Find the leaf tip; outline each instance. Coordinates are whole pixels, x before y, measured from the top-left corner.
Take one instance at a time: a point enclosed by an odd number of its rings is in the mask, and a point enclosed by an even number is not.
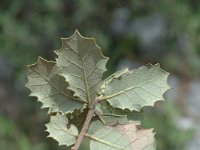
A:
[[[73,32],[80,35],[80,31],[79,33],[78,29],[75,29],[75,32]]]
[[[76,36],[77,37],[84,38],[86,37],[82,36],[82,34],[77,30],[79,29],[76,29],[71,37]]]

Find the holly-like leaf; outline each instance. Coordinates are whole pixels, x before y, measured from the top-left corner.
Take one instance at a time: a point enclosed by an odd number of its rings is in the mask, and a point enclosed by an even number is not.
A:
[[[153,106],[156,101],[163,99],[163,94],[169,87],[167,83],[168,74],[161,69],[159,65],[150,65],[129,71],[127,68],[118,71],[102,81],[103,74],[106,70],[106,65],[108,58],[103,56],[100,49],[93,38],[85,38],[77,31],[69,38],[62,38],[62,49],[54,51],[58,56],[55,62],[45,60],[39,56],[37,63],[28,66],[28,81],[26,85],[31,91],[31,96],[36,96],[41,103],[43,108],[48,107],[51,117],[50,122],[46,125],[49,136],[57,140],[59,145],[66,145],[68,149],[112,150],[155,150],[155,141],[152,129],[144,129],[138,128],[141,113],[136,114],[133,110],[138,111],[145,106]]]
[[[101,86],[100,90],[98,92],[99,95],[103,95],[105,91],[106,86],[112,82],[114,78],[115,79],[122,77],[121,76],[129,71],[128,68],[124,68],[124,69],[118,71],[114,73],[108,77],[104,80],[102,85]]]
[[[138,111],[143,107],[146,106],[153,106],[155,102],[159,100],[163,100],[163,95],[165,91],[169,89],[169,85],[167,83],[168,73],[164,71],[160,68],[159,64],[153,65],[149,64],[148,66],[141,67],[138,69],[133,70],[126,73],[122,74],[120,78],[113,79],[110,83],[105,86],[105,96],[101,99],[107,99],[110,104],[111,105],[115,108],[126,109]]]
[[[155,150],[156,148],[154,134],[152,130],[153,129],[139,129],[136,125],[135,123],[126,124],[126,125],[107,126],[98,121],[96,121],[91,124],[91,126],[89,130],[89,134],[85,134],[90,140],[90,150]]]
[[[119,109],[114,109],[106,102],[102,102],[98,104],[97,104],[96,108],[96,112],[97,116],[101,121],[103,123],[107,125],[111,125],[111,126],[119,124],[125,124],[129,122],[129,120],[127,118],[127,114],[123,111]]]
[[[41,103],[42,101],[42,107],[44,108],[49,107],[51,111],[52,112],[72,113],[75,109],[80,109],[83,104],[83,102],[77,98],[73,97],[73,92],[69,90],[67,90],[68,84],[63,77],[59,75],[60,71],[60,70],[53,61],[48,61],[40,57],[39,56],[37,63],[32,65],[28,65],[28,72],[27,77],[28,75],[28,81],[26,85],[31,91],[30,97],[31,96],[36,96]]]
[[[69,38],[62,38],[62,48],[59,50],[55,51],[55,52],[58,56],[57,62],[58,66],[62,68],[63,72],[61,74],[66,80],[69,84],[68,90],[69,89],[74,90],[75,94],[74,95],[81,98],[83,100],[89,102],[95,98],[97,94],[97,90],[101,84],[103,73],[106,69],[105,65],[107,64],[108,58],[103,56],[100,49],[93,38],[86,38],[84,37],[76,30],[74,34]]]
[[[64,116],[63,116],[60,114],[58,112],[56,116],[51,116],[50,122],[47,125],[46,123],[47,130],[45,131],[49,132],[49,136],[47,137],[51,137],[53,138],[57,141],[59,145],[65,145],[69,146],[73,145],[76,141],[76,137],[78,136],[78,129],[72,124],[70,124],[68,128],[67,124],[68,126],[68,119]]]

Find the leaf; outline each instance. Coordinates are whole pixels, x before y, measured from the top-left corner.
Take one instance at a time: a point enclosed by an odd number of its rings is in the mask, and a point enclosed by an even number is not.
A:
[[[99,95],[103,95],[104,91],[105,93],[106,86],[112,82],[114,78],[115,79],[122,77],[121,76],[129,71],[128,68],[124,68],[124,69],[118,71],[114,73],[110,76],[108,77],[104,80],[102,85],[101,86],[100,90],[98,92]]]
[[[47,107],[51,108],[51,112],[56,112],[58,111],[64,113],[70,113],[74,111],[75,109],[79,109],[84,104],[78,99],[71,96],[73,96],[73,92],[69,90],[67,90],[68,85],[64,78],[63,77],[58,75],[60,72],[60,70],[53,61],[48,61],[40,57],[39,56],[37,63],[32,65],[28,65],[28,81],[26,85],[31,91],[30,97],[31,96],[36,96],[41,103],[42,101],[42,108],[46,108]]]
[[[135,123],[137,125],[141,125],[140,119],[141,121],[142,119],[142,112],[132,111],[132,112],[128,110],[123,110],[115,108],[114,108],[107,103],[106,101],[103,101],[96,105],[96,113],[101,122],[105,124],[106,125],[111,125],[109,126],[117,125],[121,125],[129,123]]]
[[[90,140],[88,138],[84,138],[84,139],[80,146],[79,150],[90,150]]]
[[[107,84],[105,88],[105,95],[102,99],[107,99],[110,105],[111,105],[115,108],[126,109],[138,111],[143,107],[146,106],[153,106],[155,102],[159,100],[163,100],[163,93],[167,90],[169,89],[169,85],[167,83],[168,73],[164,71],[160,68],[159,64],[154,65],[150,65],[142,67],[138,69],[133,70],[121,75],[121,77],[116,79],[114,78],[110,84]]]
[[[47,130],[45,131],[49,132],[49,136],[47,137],[51,137],[58,141],[59,146],[60,145],[65,145],[69,146],[73,145],[76,141],[76,137],[78,136],[78,129],[72,124],[71,123],[69,127],[67,127],[68,123],[68,119],[64,116],[63,116],[60,114],[58,112],[56,116],[51,116],[50,122],[47,125],[46,123]]]
[[[55,52],[58,56],[57,62],[58,66],[62,68],[63,72],[61,74],[66,80],[69,84],[68,90],[69,89],[70,89],[75,92],[75,96],[79,97],[83,100],[89,102],[94,99],[97,95],[97,90],[101,84],[103,73],[103,72],[107,70],[105,66],[109,58],[103,56],[100,49],[93,38],[86,38],[84,37],[76,30],[74,34],[69,38],[62,38],[62,48],[59,50],[55,51]]]
[[[90,150],[155,150],[156,148],[154,134],[151,129],[139,129],[134,123],[123,125],[109,126],[103,125],[100,121],[96,121],[91,124],[91,126],[89,130],[89,134],[85,134],[90,140]]]
[[[103,117],[100,119],[102,119],[104,124],[112,126],[120,124],[126,124],[128,122],[127,117],[126,115],[122,115],[112,114],[105,114],[100,116]]]
[[[129,122],[127,118],[127,114],[123,111],[119,109],[114,109],[106,102],[104,101],[102,102],[98,104],[97,104],[96,108],[96,112],[99,118],[102,122],[103,123],[107,125],[114,125],[121,124],[125,124]]]

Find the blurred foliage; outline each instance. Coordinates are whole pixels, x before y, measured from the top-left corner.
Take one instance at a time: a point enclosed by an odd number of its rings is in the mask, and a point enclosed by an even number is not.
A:
[[[2,116],[0,116],[0,120],[1,124],[0,129],[0,145],[1,150],[12,150],[16,149],[25,150],[43,150],[47,149],[45,143],[39,143],[35,144],[31,143],[30,142],[28,138],[25,134],[20,131],[20,129],[16,128],[16,127],[13,122]]]
[[[2,73],[0,81],[0,84],[7,84],[15,94],[12,103],[8,102],[11,108],[15,110],[14,112],[7,114],[6,107],[1,107],[0,113],[6,114],[6,117],[1,116],[0,125],[0,149],[24,149],[28,150],[51,149],[56,149],[55,143],[50,140],[45,140],[40,138],[44,129],[39,127],[42,123],[46,121],[46,117],[38,117],[39,106],[34,102],[29,101],[27,97],[28,93],[24,87],[26,81],[25,74],[25,65],[30,64],[36,61],[39,55],[49,59],[55,57],[51,49],[59,49],[61,45],[60,37],[68,37],[77,28],[84,36],[95,37],[98,44],[103,50],[105,55],[111,57],[110,61],[108,65],[109,74],[114,71],[122,58],[127,58],[135,61],[140,64],[160,62],[165,70],[176,73],[184,77],[191,78],[200,76],[200,19],[200,0],[150,0],[146,1],[136,0],[76,0],[78,1],[67,0],[63,1],[59,0],[17,0],[13,1],[9,0],[0,0],[0,59],[3,58],[11,64],[10,67],[13,71],[11,71],[9,81],[5,81]],[[152,120],[145,119],[146,127],[155,127],[158,134],[158,147],[163,150],[168,149],[183,149],[179,146],[188,140],[190,133],[187,137],[188,132],[179,130],[175,125],[172,118],[176,113],[170,109],[163,109],[168,113],[152,112],[153,116],[149,116]],[[161,30],[163,35],[157,39],[153,45],[160,45],[159,51],[154,51],[154,47],[148,47],[148,50],[143,50],[143,45],[139,31],[132,31],[132,25],[156,14],[162,17],[166,26]],[[36,144],[30,140],[33,133],[38,139],[36,143],[40,140],[42,144]],[[14,117],[17,110],[20,114],[17,119]],[[0,98],[0,102],[9,100]],[[149,32],[148,26],[144,26],[148,29],[144,30]],[[165,136],[166,130],[168,134]],[[18,109],[18,105],[21,105]]]
[[[157,145],[157,149],[160,150],[170,149],[177,150],[183,150],[185,149],[187,145],[187,141],[191,139],[194,131],[193,129],[188,129],[183,131],[183,130],[178,127],[177,122],[177,118],[180,117],[180,112],[175,106],[172,102],[166,102],[164,106],[164,107],[156,109],[149,108],[145,108],[143,121],[142,122],[143,127],[146,128],[155,128],[156,136],[155,134]],[[164,103],[160,104],[163,105],[163,104]]]

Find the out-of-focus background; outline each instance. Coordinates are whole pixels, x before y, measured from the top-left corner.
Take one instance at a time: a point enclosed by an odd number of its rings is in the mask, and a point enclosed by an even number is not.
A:
[[[39,55],[47,59],[54,59],[54,55],[53,50],[61,48],[61,42],[60,37],[69,37],[77,28],[83,36],[95,37],[98,44],[102,49],[105,55],[111,57],[107,67],[110,71],[106,73],[108,75],[125,66],[131,68],[135,68],[148,63],[160,63],[162,68],[171,73],[169,80],[172,89],[165,94],[166,102],[160,102],[156,103],[156,108],[144,108],[143,127],[148,128],[155,127],[158,150],[200,150],[200,0],[194,0],[97,0],[39,0],[1,0],[0,3],[0,150],[61,150],[65,147],[58,147],[55,141],[46,137],[46,135],[44,123],[48,123],[48,118],[46,114],[47,110],[40,110],[41,103],[37,103],[36,98],[32,98],[28,97],[30,91],[23,86],[26,82],[26,65],[35,63]]]

